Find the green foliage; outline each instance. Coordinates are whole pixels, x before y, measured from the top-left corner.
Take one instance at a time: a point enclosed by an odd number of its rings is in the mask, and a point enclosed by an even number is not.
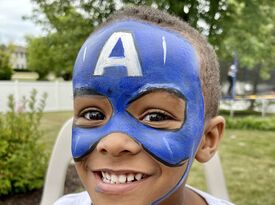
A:
[[[223,59],[232,59],[232,55],[233,51],[237,51],[240,64],[240,67],[244,67],[255,70],[259,73],[254,78],[254,92],[255,94],[259,76],[263,79],[268,79],[270,74],[271,69],[275,69],[273,60],[269,55],[275,52],[274,42],[275,44],[275,29],[274,25],[275,17],[275,2],[267,0],[255,0],[251,1],[243,0],[229,0],[229,9],[233,10],[229,14],[230,21],[224,22],[224,28],[226,35],[223,42],[220,46],[219,53]]]
[[[33,12],[31,19],[40,25],[50,33],[45,37],[34,39],[29,39],[28,58],[29,63],[28,67],[32,70],[37,71],[40,75],[41,80],[49,73],[52,72],[59,76],[70,76],[76,55],[84,41],[93,30],[95,26],[99,24],[106,19],[108,15],[114,11],[118,6],[116,0],[89,0],[85,1],[79,0],[75,1],[65,0],[50,1],[44,0],[32,0],[36,7]],[[187,21],[193,26],[203,32],[215,46],[218,46],[222,40],[221,29],[222,31],[222,21],[227,18],[226,1],[224,0],[212,1],[208,0],[206,1],[188,0],[184,2],[179,0],[122,0],[123,5],[129,4],[141,5],[139,4],[154,6],[167,11],[182,18]],[[41,13],[47,18],[41,19]]]
[[[9,111],[5,114],[0,115],[0,170],[0,196],[10,194],[24,192],[42,187],[47,163],[47,158],[44,152],[44,148],[42,144],[38,143],[38,140],[42,137],[42,133],[38,128],[42,116],[42,112],[45,105],[46,95],[37,103],[37,92],[33,90],[29,99],[24,97],[21,102],[23,107],[16,111],[14,97],[9,95]]]
[[[61,0],[57,1],[35,0],[31,0],[37,7],[33,12],[31,19],[43,27],[48,33],[47,37],[33,38],[29,38],[28,51],[28,60],[30,69],[39,73],[40,79],[44,79],[49,73],[53,73],[58,77],[62,77],[66,80],[71,79],[72,74],[72,70],[77,53],[87,37],[93,30],[94,26],[102,22],[102,20],[114,10],[114,5],[113,1],[79,1]],[[41,12],[46,18],[42,20],[40,18]]]
[[[274,69],[273,62],[270,54],[274,53],[275,31],[274,27],[275,15],[275,2],[268,0],[255,0],[251,1],[243,0],[205,0],[201,1],[197,0],[123,0],[119,1],[113,0],[77,0],[73,1],[67,0],[57,0],[53,1],[41,0],[32,0],[35,7],[33,14],[30,18],[35,22],[43,27],[49,34],[45,37],[31,40],[29,47],[29,59],[31,69],[40,72],[43,79],[50,71],[54,73],[58,76],[65,76],[70,79],[72,69],[76,55],[81,45],[90,33],[94,30],[94,27],[102,22],[111,13],[120,6],[116,2],[120,2],[122,6],[126,4],[143,5],[147,5],[168,11],[170,13],[180,17],[199,30],[205,35],[216,50],[221,60],[233,60],[233,52],[237,51],[241,67],[245,67],[257,71],[258,75],[253,76],[254,92],[255,94],[259,80],[259,76],[263,79],[268,79],[270,76],[270,71]]]
[[[50,70],[48,69],[53,67],[48,65],[53,65],[50,53],[50,46],[47,41],[47,37],[42,37],[40,38],[32,38],[34,39],[29,38],[28,41],[28,46],[27,50],[28,54],[28,68],[33,71],[37,72],[39,75],[39,79],[45,79],[48,74],[49,74]]]
[[[226,128],[233,129],[237,129],[254,130],[271,131],[275,131],[275,117],[263,117],[257,116],[259,117],[251,116],[247,116],[245,117],[226,117]]]
[[[9,64],[10,55],[7,49],[3,50],[4,49],[0,49],[0,80],[10,80],[12,75],[12,69],[10,63]]]
[[[209,0],[200,1],[196,0],[184,0],[186,1],[178,0],[122,0],[122,2],[127,3],[138,5],[144,5],[156,7],[160,9],[165,10],[172,14],[181,18],[187,22],[193,27],[201,31],[216,48],[221,44],[223,37],[223,23],[228,17],[228,2],[225,0],[215,0],[217,1]]]

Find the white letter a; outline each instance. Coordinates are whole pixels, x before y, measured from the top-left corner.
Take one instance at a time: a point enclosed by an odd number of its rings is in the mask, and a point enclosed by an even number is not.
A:
[[[132,35],[131,33],[121,32],[114,32],[109,38],[104,45],[99,56],[93,75],[103,75],[104,71],[104,69],[109,68],[115,66],[124,66],[127,70],[128,77],[129,76],[142,76],[142,73],[140,64]],[[116,56],[112,57],[110,56],[119,39],[121,39],[122,46],[124,50],[124,56]]]

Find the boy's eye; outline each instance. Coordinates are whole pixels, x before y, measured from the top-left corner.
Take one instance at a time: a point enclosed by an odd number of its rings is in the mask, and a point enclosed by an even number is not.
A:
[[[93,120],[98,121],[103,120],[105,119],[105,115],[101,112],[97,110],[89,110],[85,111],[82,115],[85,119],[89,120]]]
[[[85,95],[83,96],[78,96],[74,98],[74,126],[76,126],[84,128],[96,128],[105,125],[108,121],[112,115],[112,106],[107,97],[99,95]]]
[[[164,113],[158,112],[151,112],[153,113],[146,114],[143,118],[142,120],[144,121],[151,122],[158,122],[167,120],[171,120],[173,118],[168,115]]]

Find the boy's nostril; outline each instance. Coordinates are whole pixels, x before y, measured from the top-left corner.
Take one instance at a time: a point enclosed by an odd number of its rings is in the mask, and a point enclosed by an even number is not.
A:
[[[97,151],[103,154],[109,154],[116,157],[119,156],[127,154],[136,154],[141,150],[141,146],[138,144],[131,138],[127,135],[123,133],[112,133],[110,134],[99,141],[96,148]]]

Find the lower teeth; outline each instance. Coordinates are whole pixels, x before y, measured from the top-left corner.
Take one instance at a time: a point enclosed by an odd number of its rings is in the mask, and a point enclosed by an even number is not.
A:
[[[102,180],[104,183],[111,184],[123,184],[130,183],[136,181],[136,180],[131,181],[127,181],[123,183],[122,183],[111,181],[105,178],[102,178]]]

